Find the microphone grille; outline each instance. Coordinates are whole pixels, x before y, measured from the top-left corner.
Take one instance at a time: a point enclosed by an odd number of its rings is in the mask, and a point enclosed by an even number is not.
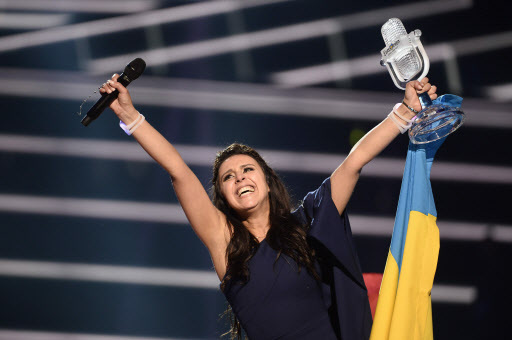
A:
[[[144,60],[140,58],[135,58],[137,59],[132,60],[125,68],[123,73],[132,81],[138,78],[144,71],[146,67],[146,64]]]
[[[382,36],[387,47],[388,46],[394,43],[398,40],[401,35],[407,35],[406,29],[400,19],[396,18],[391,18],[382,26],[381,30]]]

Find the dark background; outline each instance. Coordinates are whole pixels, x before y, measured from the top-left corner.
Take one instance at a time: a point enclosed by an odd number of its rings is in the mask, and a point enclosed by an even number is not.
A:
[[[114,115],[109,110],[88,127],[82,127],[78,113],[82,100],[92,95],[83,112],[99,97],[93,90],[138,55],[149,63],[144,75],[130,86],[136,107],[184,156],[206,187],[215,151],[235,141],[249,144],[270,158],[279,150],[299,157],[307,153],[342,160],[360,136],[377,124],[402,97],[384,68],[371,71],[378,64],[383,43],[379,27],[392,16],[401,17],[407,30],[421,29],[423,44],[432,61],[429,76],[440,94],[451,93],[464,97],[465,125],[448,139],[439,151],[433,168],[432,183],[441,237],[441,246],[433,293],[434,334],[436,339],[506,339],[508,320],[508,263],[512,253],[512,215],[510,208],[512,161],[508,144],[512,127],[511,86],[512,32],[509,9],[499,1],[272,1],[249,7],[248,2],[138,1],[104,1],[59,1],[45,7],[6,1],[0,5],[0,170],[0,339],[34,339],[39,334],[68,339],[78,332],[93,340],[97,336],[179,339],[218,338],[228,327],[220,316],[227,304],[218,289],[208,252],[179,214],[171,213],[157,222],[150,207],[158,210],[155,216],[178,204],[167,174],[155,163],[145,159],[135,142],[120,129]],[[364,272],[384,272],[408,140],[400,135],[378,158],[372,171],[364,171],[348,207]],[[99,272],[114,272],[120,268],[178,270],[197,270],[211,274],[207,289],[185,284],[154,284],[85,278],[71,279],[70,268],[62,265],[100,265]],[[313,161],[307,154],[302,162],[272,161],[297,202],[322,182],[336,166],[319,165],[321,171],[306,170],[301,166]],[[320,65],[331,65],[330,78],[306,84],[283,84],[275,74]],[[239,4],[220,13],[169,22],[185,8]],[[338,62],[360,62],[362,57],[369,57],[361,73],[333,75]],[[170,8],[176,9],[160,22],[133,26],[147,13]],[[260,46],[252,33],[293,26],[293,31],[271,31]],[[307,38],[326,19],[342,25],[335,29],[326,24],[323,32]],[[220,39],[203,50],[219,53],[194,56],[200,43]],[[224,38],[238,36],[246,47],[233,50]],[[44,264],[60,267],[48,278],[36,270]],[[44,14],[57,21],[38,28],[26,26],[42,19]],[[86,209],[98,203],[108,207],[103,215]],[[379,161],[392,161],[394,172],[388,173]],[[383,227],[364,231],[370,218]],[[164,51],[162,61],[150,51],[174,47]],[[130,9],[130,3],[142,3],[143,8]],[[168,60],[179,51],[182,60]],[[98,62],[117,56],[109,65]],[[8,264],[22,268],[15,274]],[[123,17],[118,23],[103,21]],[[143,276],[151,282],[152,276],[143,271]],[[87,32],[73,38],[71,32]]]

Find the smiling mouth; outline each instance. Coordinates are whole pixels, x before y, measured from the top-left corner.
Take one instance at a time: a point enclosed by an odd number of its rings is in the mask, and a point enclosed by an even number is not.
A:
[[[237,193],[238,193],[238,196],[241,197],[243,196],[251,193],[254,192],[254,188],[250,186],[246,186],[241,188],[240,188]]]

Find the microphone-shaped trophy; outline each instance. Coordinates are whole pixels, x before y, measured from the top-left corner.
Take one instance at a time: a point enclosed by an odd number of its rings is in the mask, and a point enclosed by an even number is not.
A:
[[[382,58],[380,63],[387,68],[396,86],[400,89],[404,90],[407,82],[415,80],[420,80],[424,78],[429,71],[430,63],[427,55],[420,41],[421,31],[416,30],[408,34],[399,18],[395,18],[390,19],[382,26],[381,31],[386,47],[381,50]],[[461,126],[465,118],[465,113],[458,108],[450,105],[438,104],[433,105],[432,101],[427,93],[423,93],[418,96],[422,106],[422,111],[418,113],[413,122],[409,134],[410,140],[416,144],[422,144],[432,142],[442,138],[453,132]]]

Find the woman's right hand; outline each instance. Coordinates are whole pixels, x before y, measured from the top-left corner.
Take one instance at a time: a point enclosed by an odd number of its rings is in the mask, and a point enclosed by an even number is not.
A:
[[[119,75],[114,73],[111,80],[109,80],[101,86],[99,90],[101,94],[106,93],[112,93],[114,90],[119,92],[118,98],[113,101],[110,105],[110,107],[121,121],[128,125],[136,119],[138,118],[139,114],[133,105],[130,95],[128,91],[121,83],[117,82]]]

